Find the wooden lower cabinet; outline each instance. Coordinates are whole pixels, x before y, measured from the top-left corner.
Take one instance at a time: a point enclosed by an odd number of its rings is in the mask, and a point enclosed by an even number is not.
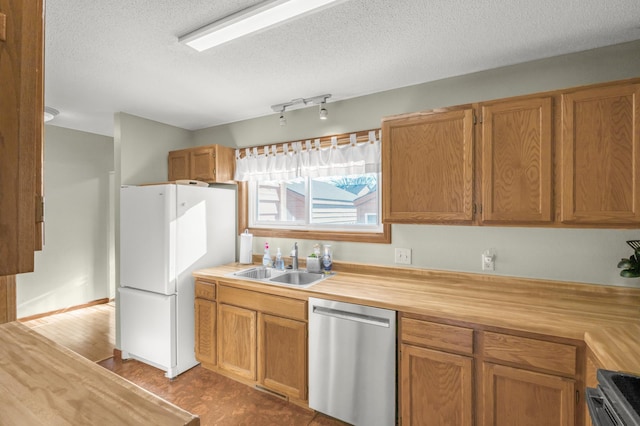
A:
[[[275,391],[303,400],[307,400],[307,324],[303,322],[260,313],[258,326],[259,370],[259,382],[266,387]]]
[[[245,379],[256,380],[257,356],[256,322],[257,316],[256,311],[224,304],[219,304],[218,309],[218,367]]]
[[[195,299],[194,303],[195,319],[195,355],[197,360],[207,367],[215,366],[217,362],[217,315],[216,292],[216,283],[196,278],[194,286]]]
[[[454,354],[403,344],[401,351],[401,376],[400,381],[402,400],[400,409],[403,425],[471,426],[473,417],[472,380],[472,369],[473,361],[472,357]]]
[[[582,419],[584,400],[576,401],[583,387],[578,360],[584,359],[578,342],[541,336],[525,336],[494,330],[486,330],[480,325],[442,323],[415,314],[401,314],[400,328],[399,413],[402,425],[457,426],[576,426]]]
[[[216,328],[217,316],[217,310],[215,301],[205,300],[207,299],[195,298],[195,351],[196,359],[204,364],[216,365],[217,361]]]
[[[251,385],[256,385],[282,395],[303,406],[307,398],[307,301],[279,296],[223,285],[218,285],[219,291],[217,309],[217,365],[212,369]]]
[[[482,402],[483,414],[481,425],[486,426],[571,426],[575,424],[575,381],[567,378],[546,374],[485,362],[482,366],[483,371]]]

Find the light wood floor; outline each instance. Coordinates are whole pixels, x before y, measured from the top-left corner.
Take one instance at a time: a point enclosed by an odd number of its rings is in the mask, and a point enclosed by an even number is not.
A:
[[[90,360],[96,362],[112,357],[115,346],[115,304],[111,302],[48,316],[23,322],[27,326],[48,338],[72,350]]]

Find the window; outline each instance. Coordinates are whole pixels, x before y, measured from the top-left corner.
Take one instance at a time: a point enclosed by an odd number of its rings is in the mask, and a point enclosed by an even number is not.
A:
[[[343,136],[343,144],[338,144],[339,137],[330,137],[330,143],[321,144],[320,140],[306,141],[305,145],[301,142],[276,146],[257,148],[247,149],[243,158],[236,150],[236,180],[248,182],[247,197],[247,224],[255,235],[262,235],[305,238],[317,238],[352,241],[390,242],[390,227],[381,224],[380,155],[380,142],[375,130]]]
[[[379,173],[367,173],[358,175],[334,176],[315,178],[300,178],[283,181],[250,182],[250,212],[249,227],[326,230],[340,231],[346,229],[356,232],[380,232],[382,228],[379,222],[380,214],[380,194],[378,190]]]

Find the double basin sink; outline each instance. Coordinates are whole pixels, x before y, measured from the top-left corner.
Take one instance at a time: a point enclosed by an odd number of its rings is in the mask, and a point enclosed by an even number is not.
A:
[[[269,284],[284,285],[292,286],[300,288],[307,288],[327,278],[331,277],[333,273],[328,274],[311,272],[303,270],[280,270],[258,266],[227,274],[228,277],[238,278],[251,280]]]

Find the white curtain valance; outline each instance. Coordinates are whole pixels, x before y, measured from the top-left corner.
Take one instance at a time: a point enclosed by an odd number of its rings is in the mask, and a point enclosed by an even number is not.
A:
[[[245,156],[241,158],[240,150],[236,150],[236,158],[235,181],[287,180],[303,177],[343,176],[348,175],[371,173],[379,173],[381,169],[381,147],[379,134],[371,130],[368,134],[368,141],[358,143],[356,134],[350,134],[350,143],[339,145],[337,137],[331,137],[331,146],[321,147],[319,139],[305,141],[282,145],[282,152],[277,152],[276,145],[245,149]]]

